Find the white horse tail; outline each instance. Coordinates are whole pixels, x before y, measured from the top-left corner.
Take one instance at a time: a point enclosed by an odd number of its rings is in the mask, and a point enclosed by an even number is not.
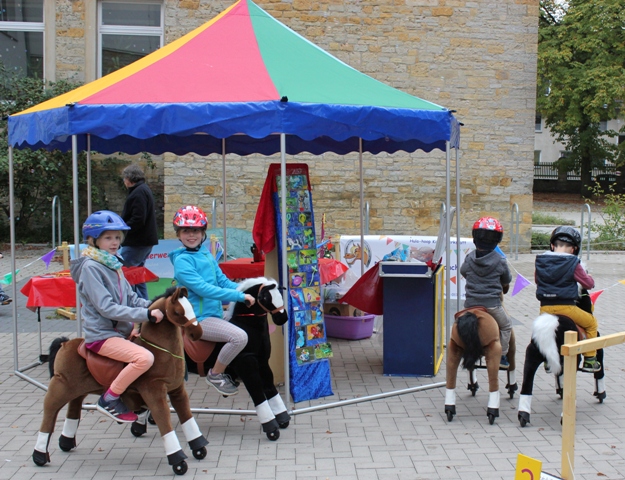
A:
[[[532,331],[532,339],[540,352],[546,359],[551,369],[551,372],[557,376],[561,370],[560,357],[559,350],[556,343],[556,331],[559,325],[559,320],[557,316],[551,314],[543,313],[534,320]]]

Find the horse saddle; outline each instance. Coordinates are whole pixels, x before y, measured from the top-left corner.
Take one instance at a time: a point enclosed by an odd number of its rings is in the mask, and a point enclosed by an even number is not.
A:
[[[125,366],[125,363],[100,355],[86,348],[85,341],[83,340],[78,347],[77,352],[85,359],[89,371],[96,381],[102,386],[109,387]]]
[[[215,348],[215,342],[199,340],[197,341],[193,341],[183,332],[184,351],[193,362],[197,364],[197,372],[201,377],[205,377],[207,373],[205,370],[204,365]]]

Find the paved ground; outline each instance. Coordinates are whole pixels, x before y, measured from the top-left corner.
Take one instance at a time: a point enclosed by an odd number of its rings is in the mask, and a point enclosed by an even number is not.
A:
[[[256,417],[196,414],[199,427],[210,442],[205,460],[188,459],[187,479],[336,479],[345,480],[402,479],[513,479],[518,452],[542,460],[543,470],[556,475],[560,470],[561,432],[559,417],[563,402],[555,395],[552,378],[541,370],[537,375],[531,425],[521,429],[517,420],[518,395],[510,401],[504,393],[505,376],[501,373],[501,416],[490,426],[485,413],[487,402],[485,371],[477,372],[482,388],[474,398],[464,388],[466,373],[460,372],[456,417],[450,424],[444,416],[444,389],[437,388],[379,400],[295,415],[290,426],[276,443],[270,441],[262,434]],[[135,439],[127,429],[90,410],[84,412],[78,434],[78,447],[68,454],[58,449],[58,430],[50,442],[51,464],[38,468],[30,460],[41,419],[44,391],[15,376],[11,307],[0,307],[0,479],[29,480],[73,478],[91,480],[153,478],[175,478],[166,460],[156,427],[150,427],[146,435]],[[592,395],[594,387],[589,374],[578,375],[577,426],[575,466],[575,479],[625,479],[625,388],[624,345],[607,349],[606,401],[599,405]],[[334,340],[335,357],[331,360],[334,396],[293,406],[299,408],[444,381],[444,368],[433,378],[386,377],[382,375],[382,347],[379,337],[360,341]],[[602,335],[624,330],[621,313],[625,305],[625,286],[617,282],[625,278],[625,255],[595,255],[588,262],[599,289],[606,289],[597,301],[596,310]],[[531,322],[539,309],[531,285],[505,302],[514,317],[520,357],[517,380],[521,382],[524,349],[529,340]],[[25,298],[18,293],[19,368],[37,360],[39,337],[36,328],[36,315],[23,307]],[[253,408],[246,392],[228,399],[208,390],[203,381],[192,375],[187,385],[193,407]],[[75,333],[75,325],[72,321],[44,319],[42,341],[45,348],[60,332]],[[533,255],[523,254],[510,265],[528,279],[533,279]],[[46,365],[25,372],[47,385]],[[18,267],[44,254],[44,250],[19,259]],[[0,264],[8,270],[6,258]],[[184,438],[178,425],[178,437]]]

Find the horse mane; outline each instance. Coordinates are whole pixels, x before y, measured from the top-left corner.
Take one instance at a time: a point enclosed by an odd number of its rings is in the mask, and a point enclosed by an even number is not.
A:
[[[249,278],[242,281],[238,284],[236,290],[245,292],[245,291],[254,286],[261,284],[276,283],[277,286],[277,281],[273,279],[264,277],[256,277],[252,278]],[[235,306],[237,302],[230,302],[227,311],[224,315],[224,320],[230,320],[233,314]]]
[[[540,352],[546,359],[551,368],[553,374],[558,375],[561,368],[559,350],[556,343],[556,331],[559,325],[559,320],[557,316],[547,313],[543,313],[534,320],[532,331],[532,340]]]
[[[152,299],[152,303],[153,302],[162,298],[166,298],[172,296],[175,291],[178,287],[174,286],[171,286],[166,289],[164,293],[157,296]]]

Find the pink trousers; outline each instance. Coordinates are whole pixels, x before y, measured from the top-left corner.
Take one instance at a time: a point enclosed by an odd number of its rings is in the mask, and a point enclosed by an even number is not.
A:
[[[129,385],[145,372],[153,365],[154,357],[150,351],[128,340],[118,337],[111,337],[104,342],[98,352],[99,354],[128,364],[119,374],[110,387],[111,391],[118,395],[120,395],[127,389]]]

